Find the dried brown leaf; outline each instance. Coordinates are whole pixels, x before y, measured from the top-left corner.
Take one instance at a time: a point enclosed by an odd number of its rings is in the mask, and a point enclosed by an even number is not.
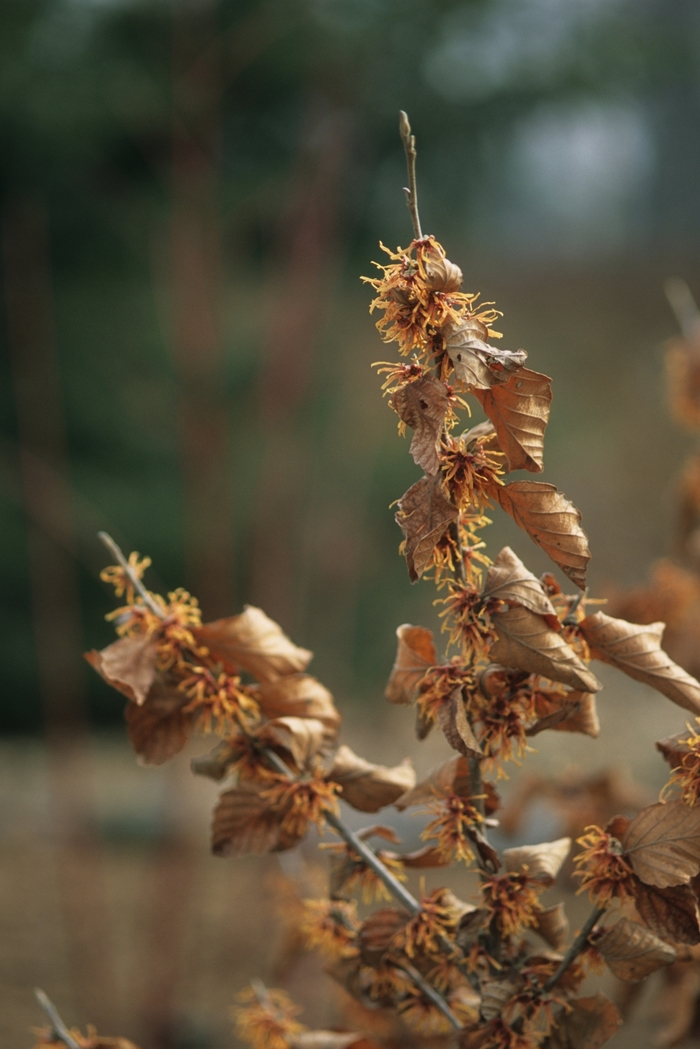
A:
[[[242,756],[243,752],[240,748],[238,740],[234,738],[221,740],[210,752],[192,759],[191,764],[192,773],[205,776],[219,782],[225,778],[233,764]]]
[[[403,795],[395,802],[395,806],[401,811],[412,805],[424,804],[452,793],[464,798],[471,797],[469,762],[465,757],[456,756],[432,770],[428,777],[417,784],[414,788]],[[500,799],[493,785],[488,781],[482,785],[485,796],[485,811],[488,816],[500,806]]]
[[[290,755],[297,768],[303,770],[313,758],[321,753],[327,738],[327,730],[323,722],[314,718],[305,718],[294,716],[285,716],[266,722],[254,733],[259,742],[275,749],[280,749]]]
[[[361,959],[365,964],[376,967],[380,964],[384,955],[391,945],[393,938],[402,930],[409,920],[409,915],[395,907],[384,907],[377,910],[367,918],[360,928],[359,941]]]
[[[283,676],[304,671],[313,657],[312,653],[295,645],[284,633],[279,625],[272,620],[259,608],[245,605],[244,611],[238,615],[214,621],[192,631],[199,644],[206,646],[214,659],[222,662],[229,670],[244,669],[261,682],[272,682]]]
[[[565,912],[564,904],[560,903],[535,913],[535,924],[534,929],[554,950],[558,950],[566,944],[569,936],[569,922]]]
[[[453,323],[443,329],[446,350],[454,367],[455,377],[463,383],[476,389],[488,389],[497,384],[505,382],[509,373],[521,369],[528,357],[524,349],[513,352],[501,350],[484,342],[473,334],[473,329],[468,320]]]
[[[428,374],[401,387],[391,396],[391,403],[402,421],[415,431],[410,447],[410,453],[417,465],[430,475],[436,474],[439,468],[438,450],[443,426],[448,407],[449,398],[446,385],[433,375]]]
[[[431,630],[423,627],[404,624],[397,628],[398,647],[396,657],[385,692],[386,699],[393,703],[408,704],[412,702],[416,690],[427,670],[437,662],[437,654]]]
[[[661,648],[661,639],[665,624],[638,625],[597,612],[586,617],[579,625],[580,632],[589,645],[593,656],[622,670],[633,678],[651,686],[685,709],[700,715],[700,683],[670,659]]]
[[[525,873],[531,878],[540,880],[549,886],[553,884],[571,848],[571,838],[567,837],[550,842],[523,846],[507,849],[502,852],[502,859],[507,871],[518,873]]]
[[[672,801],[665,803],[659,803],[646,807],[631,821],[622,839],[623,850],[638,877],[645,883],[663,888],[687,883],[700,869],[700,807],[691,807],[679,801]]]
[[[484,755],[474,734],[468,719],[461,688],[457,687],[451,694],[448,702],[441,705],[438,712],[438,722],[449,745],[466,757],[478,757]]]
[[[516,971],[511,971],[506,977],[488,978],[481,981],[481,1000],[480,1013],[484,1020],[489,1021],[501,1015],[505,1006],[523,985],[524,977]]]
[[[680,732],[656,742],[656,747],[660,752],[671,768],[678,768],[682,763],[684,756],[692,752],[687,740],[695,733],[687,728]]]
[[[195,716],[193,712],[184,713],[183,709],[189,702],[188,698],[168,676],[159,673],[149,692],[146,701],[141,707],[134,703],[128,704],[125,711],[129,737],[135,751],[142,763],[158,765],[169,760],[185,746],[194,726]]]
[[[416,582],[431,562],[434,549],[450,525],[458,516],[458,510],[446,496],[443,490],[441,477],[439,473],[433,478],[425,476],[409,488],[398,502],[398,510],[395,516],[396,521],[404,533],[406,540],[405,553],[409,576],[412,582]]]
[[[373,764],[355,754],[348,745],[342,745],[336,753],[334,764],[327,778],[342,786],[342,798],[355,808],[364,812],[374,812],[394,802],[415,785],[415,772],[408,757],[400,765],[390,768]]]
[[[100,651],[93,650],[84,654],[85,658],[104,679],[110,685],[123,693],[131,700],[139,705],[143,704],[155,679],[158,648],[157,640],[152,637],[135,636],[121,638]]]
[[[553,485],[547,483],[524,480],[489,487],[488,493],[548,555],[576,585],[584,589],[586,569],[590,556],[586,534],[580,526],[581,515],[574,505]]]
[[[549,627],[543,617],[523,607],[514,606],[494,614],[492,618],[497,631],[497,641],[491,645],[489,656],[491,660],[509,667],[539,674],[583,692],[597,692],[602,687],[595,677],[560,635]]]
[[[619,978],[626,981],[635,982],[642,980],[660,967],[671,964],[676,961],[676,952],[674,948],[660,939],[647,928],[635,922],[623,918],[591,940],[613,973]]]
[[[445,853],[434,846],[427,845],[411,853],[401,855],[400,858],[404,866],[414,869],[433,868],[448,866],[451,864],[451,860],[446,857]]]
[[[336,736],[341,720],[340,715],[335,707],[331,693],[316,679],[309,675],[298,673],[283,677],[275,681],[264,683],[250,690],[257,701],[263,714],[270,719],[289,716],[317,719],[325,725],[329,740]]]
[[[548,422],[552,397],[551,380],[548,376],[523,367],[509,375],[505,383],[493,386],[487,390],[475,389],[475,395],[495,427],[500,447],[506,455],[510,470],[526,469],[532,472],[541,472],[543,468],[544,433]]]
[[[577,732],[596,738],[600,733],[600,724],[597,712],[595,694],[573,691],[566,694],[565,700],[559,708],[540,718],[526,730],[526,736],[530,737],[538,734],[544,730],[550,729],[560,731]]]
[[[282,831],[281,824],[285,814],[283,810],[272,810],[268,799],[263,796],[264,787],[246,780],[233,789],[225,791],[221,794],[213,815],[212,832],[212,851],[219,856],[261,854],[289,849],[300,840],[300,836],[293,836],[286,831]]]
[[[697,898],[689,885],[680,885],[663,888],[647,885],[640,881],[635,884],[635,906],[641,918],[656,935],[669,942],[694,945],[700,943],[700,917]]]
[[[613,1036],[622,1024],[622,1018],[616,1006],[603,994],[599,993],[593,997],[581,998],[569,1002],[569,1009],[559,1015],[556,1026],[551,1036],[551,1049],[598,1049]]]
[[[546,618],[549,626],[559,630],[559,623],[556,611],[545,591],[541,581],[527,569],[511,548],[506,546],[500,552],[488,571],[483,592],[483,598],[493,598],[524,607]]]

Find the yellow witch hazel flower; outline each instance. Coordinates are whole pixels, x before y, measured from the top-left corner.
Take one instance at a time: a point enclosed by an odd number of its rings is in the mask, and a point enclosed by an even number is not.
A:
[[[446,258],[446,252],[433,236],[413,240],[407,249],[399,248],[394,253],[379,242],[382,249],[392,261],[387,267],[374,263],[384,276],[377,278],[362,277],[379,293],[370,306],[370,312],[380,308],[385,314],[376,324],[385,342],[397,342],[402,356],[415,351],[418,359],[432,352],[434,338],[448,321],[456,322],[464,318],[474,318],[488,330],[500,314],[488,304],[477,306],[478,294],[458,292],[463,280],[461,270]],[[491,330],[488,334],[500,338],[500,333]]]

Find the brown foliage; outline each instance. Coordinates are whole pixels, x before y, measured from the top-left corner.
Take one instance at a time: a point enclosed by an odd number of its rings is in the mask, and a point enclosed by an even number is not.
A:
[[[198,643],[206,646],[213,658],[220,661],[230,670],[244,669],[260,682],[272,682],[283,676],[303,671],[312,659],[312,653],[293,644],[278,625],[260,609],[253,606],[246,606],[243,612],[237,615],[208,623],[192,631]]]
[[[594,692],[603,687],[558,632],[551,629],[544,618],[524,607],[514,606],[493,614],[493,622],[497,632],[497,641],[491,645],[489,656],[492,661],[532,673],[539,674],[583,692]]]
[[[117,689],[138,705],[142,705],[146,699],[155,679],[158,650],[157,640],[150,636],[141,636],[123,637],[100,651],[93,650],[85,654],[86,659],[109,685]]]
[[[264,787],[257,783],[241,782],[236,788],[222,792],[214,812],[212,827],[212,851],[219,856],[260,854],[287,850],[296,844],[303,835],[291,833],[282,826],[285,814],[284,810],[273,810],[264,794]]]
[[[694,945],[700,943],[700,916],[697,897],[690,887],[684,884],[662,888],[640,882],[635,887],[635,906],[640,916],[647,926],[660,937],[673,943]]]
[[[513,352],[500,350],[476,337],[473,328],[468,321],[460,321],[446,326],[444,330],[444,345],[454,367],[454,374],[459,381],[472,388],[485,390],[504,382],[510,372],[517,371],[524,365],[527,355],[523,349]]]
[[[484,390],[478,389],[474,391],[484,411],[495,427],[500,447],[506,456],[509,470],[527,469],[531,472],[541,472],[543,468],[544,435],[549,417],[552,395],[550,377],[523,367],[509,375],[506,382]]]
[[[404,624],[397,628],[398,647],[396,657],[385,692],[385,698],[394,703],[408,704],[412,702],[416,690],[427,670],[437,662],[437,655],[432,632],[426,628]]]
[[[429,374],[400,387],[391,397],[391,404],[403,422],[415,431],[410,447],[410,453],[417,465],[430,475],[437,474],[439,467],[438,450],[449,401],[448,391],[444,383]]]
[[[690,807],[677,800],[665,803],[658,803],[642,810],[628,826],[622,839],[623,850],[638,877],[645,883],[661,888],[686,884],[700,871],[700,807]]]
[[[343,799],[360,811],[372,813],[394,802],[415,785],[415,772],[409,759],[405,759],[401,764],[392,768],[373,764],[355,754],[346,744],[338,749],[328,778],[341,786]]]
[[[484,599],[497,599],[504,602],[518,605],[544,617],[550,626],[559,629],[559,621],[555,609],[546,593],[540,580],[530,572],[510,547],[504,547],[500,552],[489,569],[486,578],[482,595]]]
[[[586,617],[579,625],[579,629],[589,646],[593,657],[616,667],[635,679],[651,686],[680,706],[696,714],[700,713],[700,684],[667,656],[660,646],[664,625],[659,623],[642,626],[611,617],[601,611]]]
[[[487,492],[548,555],[576,585],[583,589],[585,585],[586,569],[591,556],[586,535],[580,525],[581,514],[571,502],[551,484],[525,480],[491,487]]]
[[[183,710],[188,704],[188,698],[168,674],[164,675],[159,673],[148,694],[147,702],[140,706],[135,703],[128,704],[125,713],[128,729],[129,738],[136,753],[144,764],[159,765],[169,760],[182,750],[191,734],[196,714]]]
[[[551,1036],[551,1049],[598,1049],[615,1034],[622,1022],[622,1018],[614,1004],[602,994],[599,993],[593,997],[575,999],[569,1003],[570,1008],[562,1012],[558,1018],[556,1027]]]
[[[398,510],[395,517],[406,538],[405,555],[411,582],[416,582],[431,563],[435,546],[458,516],[458,510],[443,492],[441,475],[437,474],[434,478],[424,476],[410,488],[398,502]]]

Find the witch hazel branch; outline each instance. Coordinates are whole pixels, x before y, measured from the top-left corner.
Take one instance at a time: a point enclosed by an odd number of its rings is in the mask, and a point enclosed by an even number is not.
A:
[[[124,603],[111,614],[119,639],[85,658],[108,683],[126,695],[128,736],[140,761],[158,765],[176,756],[194,734],[213,737],[213,750],[193,763],[193,771],[220,783],[212,824],[212,850],[221,857],[280,852],[297,847],[313,826],[332,835],[328,895],[306,902],[302,926],[308,943],[326,955],[329,973],[361,1007],[362,1026],[352,1031],[311,1031],[297,1020],[298,1011],[285,992],[254,981],[238,1003],[238,1034],[256,1049],[372,1049],[434,1038],[469,1049],[597,1049],[619,1028],[620,1014],[608,998],[580,994],[589,970],[603,964],[623,980],[638,981],[691,952],[700,942],[696,875],[700,870],[700,738],[694,729],[669,741],[665,754],[674,770],[661,802],[586,831],[573,862],[593,910],[572,939],[563,903],[543,903],[572,847],[570,838],[497,851],[488,839],[501,805],[496,785],[510,760],[525,758],[529,740],[545,730],[599,735],[593,660],[602,661],[647,684],[694,715],[700,714],[700,684],[662,651],[660,625],[640,626],[595,610],[585,588],[590,553],[578,510],[553,484],[507,478],[512,471],[541,472],[552,395],[550,377],[526,367],[526,351],[500,348],[500,311],[463,287],[463,275],[433,235],[423,235],[418,211],[415,139],[404,113],[400,124],[408,165],[407,201],[415,235],[408,247],[390,251],[370,283],[379,332],[400,358],[376,365],[401,433],[411,430],[410,455],[423,474],[398,501],[396,516],[410,581],[432,580],[445,651],[430,628],[400,625],[397,653],[385,693],[388,702],[413,707],[418,740],[438,729],[446,739],[447,759],[419,784],[408,760],[390,769],[367,761],[339,740],[341,718],[330,692],[307,671],[313,654],[292,642],[262,610],[249,606],[232,617],[204,623],[196,598],[180,588],[164,597],[148,590],[143,581],[149,562],[103,538],[117,562],[102,573]],[[576,588],[569,594],[552,572],[537,578],[509,546],[490,558],[483,537],[491,512],[506,512]],[[421,807],[429,812],[421,849],[402,853],[396,830],[382,822],[353,832],[341,816],[339,800],[365,814]],[[479,874],[475,898],[461,901],[447,886],[415,896],[406,888],[407,871],[467,866]],[[42,1045],[69,1045],[55,1023],[40,1039]],[[85,1049],[107,1044],[73,1030],[70,1039]],[[473,409],[486,417],[463,430],[462,414]],[[359,903],[380,905],[363,916]]]

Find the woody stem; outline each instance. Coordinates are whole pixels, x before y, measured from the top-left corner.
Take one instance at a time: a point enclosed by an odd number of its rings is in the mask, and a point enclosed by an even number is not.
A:
[[[325,811],[324,816],[326,821],[364,861],[373,871],[391,893],[408,911],[412,916],[418,913],[421,908],[419,903],[415,898],[388,870],[368,845],[357,836],[344,822],[341,817],[329,811]],[[292,772],[277,754],[269,748],[265,748],[263,752],[270,763],[279,773],[291,779],[295,778]]]
[[[396,967],[407,973],[415,984],[427,999],[431,1001],[449,1021],[455,1029],[461,1030],[462,1024],[446,1002],[442,997],[409,962],[403,960]]]
[[[160,608],[146,589],[135,571],[125,558],[123,553],[119,547],[107,532],[101,531],[97,535],[103,543],[110,551],[124,570],[134,588],[141,597],[148,608],[152,612],[158,617],[162,619],[166,617],[162,609]]]
[[[605,908],[594,908],[589,917],[570,947],[556,970],[543,986],[542,991],[547,992],[553,988],[568,968],[585,947],[589,936],[598,921],[604,912]]]
[[[399,128],[405,151],[407,163],[409,186],[404,188],[407,204],[411,217],[415,239],[422,239],[422,232],[418,209],[416,174],[416,157],[415,136],[411,134],[411,129],[407,114],[400,110],[399,119]]]
[[[40,1005],[46,1014],[51,1023],[53,1029],[52,1033],[62,1040],[68,1049],[80,1049],[80,1047],[69,1031],[53,1004],[43,990],[36,988],[35,995]]]

